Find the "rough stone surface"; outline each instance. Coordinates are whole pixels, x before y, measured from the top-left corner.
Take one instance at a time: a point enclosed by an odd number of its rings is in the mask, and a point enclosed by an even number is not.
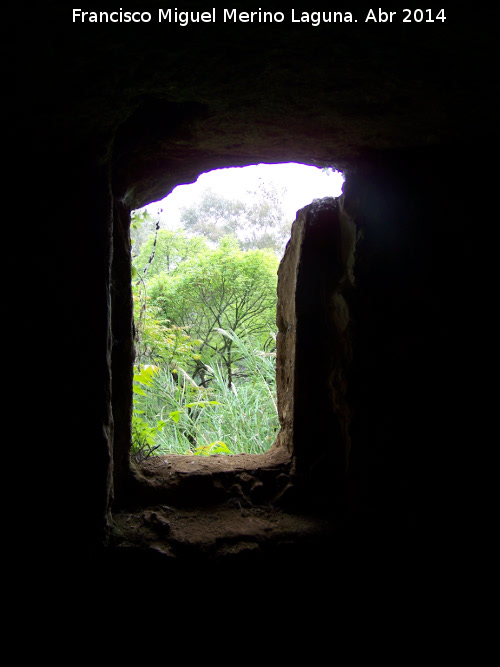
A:
[[[15,79],[22,93],[12,99],[16,86],[5,85],[5,107],[20,129],[26,195],[36,212],[26,224],[34,243],[30,329],[35,328],[29,348],[41,362],[37,423],[49,433],[50,456],[35,443],[37,472],[46,496],[42,541],[60,561],[85,564],[100,556],[115,563],[119,549],[102,552],[116,520],[121,527],[128,525],[123,499],[137,500],[147,485],[128,467],[126,425],[130,404],[124,384],[129,376],[131,323],[127,287],[126,219],[129,209],[159,199],[210,168],[265,162],[298,161],[341,168],[346,176],[342,206],[360,234],[355,247],[354,288],[326,290],[332,302],[327,336],[319,335],[314,364],[324,364],[331,384],[318,411],[322,424],[334,401],[332,428],[323,427],[302,443],[306,473],[309,452],[318,453],[318,500],[329,485],[329,442],[350,443],[349,473],[343,508],[344,529],[333,544],[361,543],[363,552],[390,552],[416,534],[419,514],[428,497],[425,477],[442,442],[460,442],[448,432],[457,419],[447,419],[447,430],[437,428],[435,419],[460,407],[460,436],[464,437],[471,392],[459,397],[456,367],[473,333],[475,318],[463,316],[463,303],[472,304],[474,220],[496,220],[487,169],[497,152],[498,124],[492,100],[497,99],[496,25],[478,8],[452,6],[444,23],[328,24],[322,26],[245,24],[181,25],[73,24],[67,2],[34,7],[24,18]],[[229,519],[215,521],[235,537],[236,550],[250,560],[260,555],[330,556],[331,527],[339,516],[326,502],[311,520],[317,529],[321,512],[328,516],[328,531],[314,530],[315,540],[300,539],[310,533],[296,508],[297,530],[287,525],[286,549],[267,549],[259,536],[232,527]],[[146,533],[182,543],[183,519],[173,521],[154,503],[130,509],[131,517],[144,516]],[[294,416],[303,409],[306,387],[282,411],[282,452],[294,450]],[[479,195],[470,202],[459,179],[460,169],[470,166],[476,170]],[[47,367],[62,360],[68,370],[47,403]],[[230,542],[217,533],[220,549],[209,536],[199,535],[200,553],[228,555]],[[273,471],[289,507],[297,487],[287,468]],[[285,346],[280,373],[284,382],[297,372],[297,353]],[[302,322],[286,305],[278,315],[281,334]],[[247,482],[235,472],[221,487],[247,495]],[[307,346],[315,335],[314,323],[301,316]],[[351,281],[350,252],[336,260]],[[300,260],[298,274],[282,268],[282,278],[300,286]],[[149,563],[149,547],[126,552]],[[322,246],[311,231],[300,243]],[[313,292],[310,306],[320,310],[324,302]],[[200,525],[208,525],[202,514],[213,509],[199,507]],[[312,248],[305,273],[315,269]],[[258,492],[259,474],[248,472]]]
[[[343,492],[347,471],[350,446],[349,424],[350,413],[346,398],[348,369],[351,358],[349,307],[345,297],[354,284],[354,257],[356,242],[356,225],[342,210],[342,203],[332,198],[324,198],[299,211],[292,228],[291,237],[278,271],[277,354],[277,384],[281,429],[275,447],[285,447],[293,457],[294,474],[303,479],[308,495],[320,494],[323,504],[332,489]],[[328,484],[321,477],[327,469],[329,477]]]

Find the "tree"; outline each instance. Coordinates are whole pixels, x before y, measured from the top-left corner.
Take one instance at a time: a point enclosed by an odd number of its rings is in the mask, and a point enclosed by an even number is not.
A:
[[[192,372],[203,381],[206,364],[216,363],[220,360],[224,366],[228,385],[233,381],[234,365],[242,357],[234,350],[233,339],[223,334],[225,330],[234,331],[237,336],[250,337],[264,346],[265,341],[276,328],[276,298],[278,258],[270,250],[258,250],[242,251],[235,237],[223,237],[217,249],[207,249],[191,259],[187,260],[172,274],[163,272],[148,280],[148,295],[160,321],[187,329],[193,338],[201,339],[199,350],[201,358]]]
[[[155,232],[155,228],[158,223],[146,209],[142,209],[131,212],[131,247],[133,257],[137,256],[144,242]]]
[[[199,355],[194,348],[202,341],[196,341],[181,327],[162,322],[156,317],[157,309],[151,305],[150,298],[140,284],[135,284],[133,289],[134,328],[135,332],[135,365],[161,363],[172,370],[188,365],[193,359],[198,360]]]
[[[197,255],[207,247],[204,238],[194,237],[189,238],[183,230],[172,230],[158,229],[156,233],[151,234],[143,245],[139,254],[134,260],[134,266],[139,274],[147,273],[148,278],[163,272],[169,274],[175,271],[181,263]]]
[[[245,249],[271,249],[281,257],[291,233],[291,222],[287,217],[283,208],[286,191],[284,187],[280,189],[272,183],[261,183],[256,190],[248,193],[252,195],[253,203],[245,207],[245,224],[242,233],[241,245]]]
[[[146,362],[153,363],[161,361],[173,367],[177,366],[180,359],[188,360],[199,357],[191,350],[193,342],[188,334],[182,329],[173,325],[167,320],[158,319],[158,309],[152,304],[148,292],[147,281],[156,275],[163,273],[168,275],[175,272],[184,261],[195,256],[207,248],[204,239],[198,237],[188,238],[183,230],[172,231],[157,229],[143,245],[139,256],[133,260],[133,288],[134,320],[136,336],[136,360],[138,364]]]
[[[290,234],[291,222],[287,220],[282,206],[286,188],[279,189],[272,184],[262,184],[255,190],[247,194],[252,198],[246,202],[228,199],[208,189],[204,191],[199,202],[192,206],[181,209],[181,223],[188,234],[202,235],[215,245],[225,236],[236,235],[243,249],[269,249],[281,256]]]
[[[182,208],[180,217],[182,225],[188,233],[201,236],[216,244],[225,236],[236,233],[240,220],[241,215],[245,209],[245,205],[241,201],[227,199],[207,188],[202,194],[200,202],[189,207]]]

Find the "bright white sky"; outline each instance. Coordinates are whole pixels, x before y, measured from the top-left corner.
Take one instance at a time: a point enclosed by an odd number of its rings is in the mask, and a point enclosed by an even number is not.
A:
[[[173,229],[179,226],[180,209],[191,205],[199,200],[203,191],[208,188],[225,197],[244,201],[249,199],[247,191],[256,189],[260,183],[274,182],[278,187],[286,186],[287,193],[284,203],[285,212],[292,223],[295,218],[297,210],[310,203],[313,199],[329,196],[337,197],[341,194],[344,177],[339,171],[326,174],[316,167],[294,163],[286,164],[264,164],[216,170],[201,174],[195,183],[178,186],[162,201],[149,204],[146,208],[155,218],[161,208],[161,227]]]

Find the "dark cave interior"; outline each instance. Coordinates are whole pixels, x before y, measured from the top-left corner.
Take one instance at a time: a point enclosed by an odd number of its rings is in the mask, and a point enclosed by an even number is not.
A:
[[[74,24],[66,4],[54,1],[44,12],[30,14],[26,24],[30,47],[23,72],[26,89],[14,110],[32,152],[31,168],[36,175],[33,197],[42,224],[36,258],[51,290],[50,310],[64,322],[64,336],[40,332],[43,359],[71,359],[72,367],[57,401],[67,427],[51,431],[52,448],[65,454],[40,463],[52,518],[43,526],[45,543],[77,566],[112,568],[150,562],[167,573],[186,563],[231,563],[252,566],[280,563],[329,563],[339,551],[353,557],[363,546],[378,555],[396,549],[402,558],[431,541],[423,517],[429,506],[428,475],[443,441],[439,421],[453,402],[453,358],[468,334],[466,322],[458,335],[450,322],[471,289],[460,270],[470,264],[470,212],[464,204],[463,171],[467,165],[484,166],[498,139],[498,125],[490,99],[494,99],[494,34],[485,22],[457,8],[446,9],[447,21],[430,24],[325,24],[319,28],[300,24],[238,24],[146,25]],[[223,456],[197,463],[193,471],[184,457],[134,468],[129,462],[133,346],[130,283],[130,211],[167,195],[177,185],[194,181],[201,172],[220,167],[291,161],[340,169],[346,177],[342,196],[300,210],[279,272],[277,377],[281,430],[271,452],[260,459],[239,457],[229,463]],[[314,424],[307,418],[310,384],[322,389]],[[483,196],[474,206],[484,218],[493,214]]]

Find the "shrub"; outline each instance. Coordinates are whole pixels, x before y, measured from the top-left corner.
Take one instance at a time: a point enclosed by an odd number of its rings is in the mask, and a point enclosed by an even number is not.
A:
[[[275,356],[251,346],[251,341],[244,341],[233,333],[221,330],[222,335],[230,337],[240,353],[241,360],[234,369],[233,380],[228,384],[225,371],[220,365],[206,366],[205,382],[209,386],[198,386],[184,370],[179,368],[175,374],[167,365],[150,371],[144,369],[134,375],[136,400],[134,414],[136,428],[137,448],[141,442],[145,443],[140,450],[144,455],[174,453],[191,455],[210,455],[216,453],[264,453],[272,444],[279,426],[275,393]],[[149,427],[150,431],[140,422],[145,422]]]

